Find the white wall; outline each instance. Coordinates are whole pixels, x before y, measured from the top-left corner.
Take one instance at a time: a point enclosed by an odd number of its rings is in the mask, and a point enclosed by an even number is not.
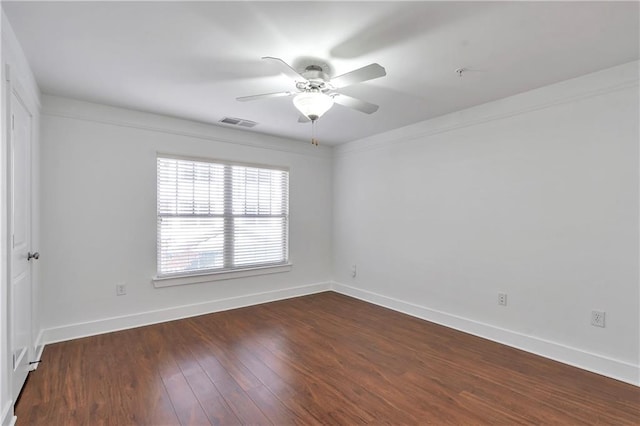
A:
[[[330,284],[331,210],[332,167],[331,149],[230,129],[60,98],[44,96],[43,101],[42,132],[42,229],[43,307],[41,316],[47,342],[271,300],[328,289]],[[156,152],[290,167],[290,257],[294,265],[291,272],[164,288],[154,288],[151,279],[156,273]],[[127,284],[127,296],[116,296],[115,285],[122,282]]]
[[[21,47],[2,9],[1,24],[1,47],[2,87],[0,120],[2,125],[0,130],[2,143],[0,147],[0,198],[1,202],[0,217],[0,426],[14,422],[11,390],[11,361],[9,335],[9,299],[8,288],[9,284],[7,258],[8,236],[8,189],[7,184],[8,164],[7,111],[9,110],[8,95],[10,89],[18,92],[32,114],[33,122],[32,157],[33,162],[32,175],[32,247],[39,247],[39,141],[38,137],[39,123],[40,93],[34,77]],[[30,355],[31,359],[36,356],[35,346],[40,344],[36,341],[40,334],[40,330],[38,299],[40,268],[37,262],[32,265],[33,301],[32,336],[34,340]]]
[[[630,382],[638,385],[640,324],[638,246],[639,190],[638,63],[635,62],[459,112],[338,147],[334,167],[334,224],[333,264],[336,290]],[[591,309],[606,310],[606,329],[590,326]],[[497,292],[508,292],[508,306],[497,305]],[[351,264],[357,264],[357,277],[351,278]]]

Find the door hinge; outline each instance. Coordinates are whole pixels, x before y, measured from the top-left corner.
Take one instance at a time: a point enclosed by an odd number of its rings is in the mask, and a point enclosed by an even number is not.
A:
[[[12,130],[16,129],[15,128],[15,115],[12,114]]]

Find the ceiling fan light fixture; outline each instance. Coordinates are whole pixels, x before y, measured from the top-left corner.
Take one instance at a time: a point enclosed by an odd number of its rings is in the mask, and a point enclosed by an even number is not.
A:
[[[334,102],[333,98],[321,92],[304,92],[297,95],[293,98],[293,104],[300,112],[311,120],[314,121],[318,119],[332,107]]]

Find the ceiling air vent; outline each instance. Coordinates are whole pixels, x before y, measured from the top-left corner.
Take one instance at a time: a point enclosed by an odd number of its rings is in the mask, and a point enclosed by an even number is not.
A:
[[[222,123],[236,126],[240,126],[244,127],[251,128],[257,125],[257,123],[249,120],[247,120],[236,118],[229,117],[225,117],[219,121]]]

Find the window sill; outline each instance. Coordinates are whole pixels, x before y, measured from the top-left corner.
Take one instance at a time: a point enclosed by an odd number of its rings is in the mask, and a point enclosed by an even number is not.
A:
[[[156,276],[151,279],[155,288],[160,288],[172,286],[184,285],[216,281],[277,273],[288,272],[292,269],[292,263],[282,265],[268,266],[231,270],[216,272],[208,272],[200,274],[178,275],[160,277]]]

